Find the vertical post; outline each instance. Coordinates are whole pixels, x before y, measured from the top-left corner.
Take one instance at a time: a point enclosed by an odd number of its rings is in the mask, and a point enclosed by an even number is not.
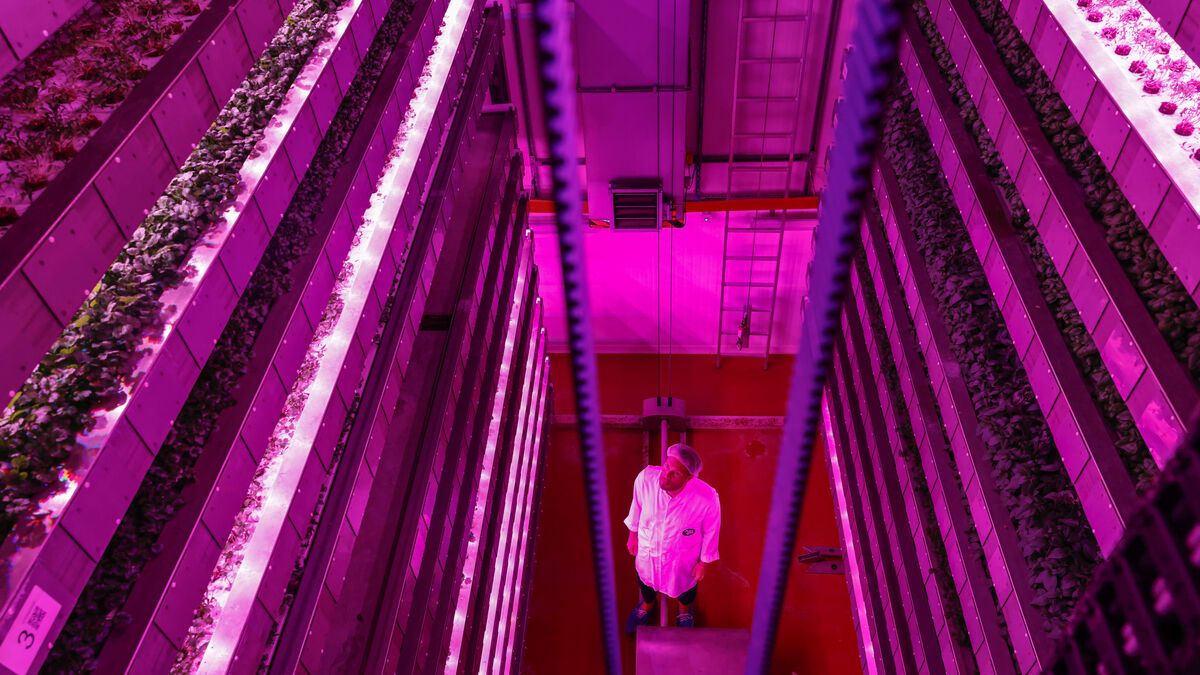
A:
[[[667,450],[669,443],[668,439],[669,429],[669,424],[665,416],[660,420],[660,447],[659,464],[664,465],[667,458]],[[668,599],[666,595],[660,592],[658,596],[659,626],[667,626],[667,605]]]
[[[660,465],[664,465],[667,457],[667,450],[669,443],[668,439],[669,429],[669,424],[665,416],[660,422],[660,454],[658,459]]]

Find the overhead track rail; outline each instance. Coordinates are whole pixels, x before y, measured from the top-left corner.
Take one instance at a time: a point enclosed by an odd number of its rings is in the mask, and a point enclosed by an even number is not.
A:
[[[566,0],[535,0],[534,12],[541,95],[551,158],[552,182],[568,327],[568,342],[579,423],[580,443],[599,609],[607,671],[611,675],[621,674],[621,659],[618,641],[614,565],[599,407],[599,391],[588,295],[581,186],[578,169],[576,135],[578,124],[575,107],[576,86],[571,43],[571,22]]]
[[[842,301],[847,289],[852,254],[858,242],[860,217],[874,150],[879,134],[883,98],[895,60],[899,15],[895,0],[867,0],[859,4],[857,23],[847,64],[851,86],[847,87],[840,120],[836,129],[829,178],[819,214],[815,250],[809,273],[810,294],[803,314],[800,343],[795,364],[760,570],[746,674],[766,673],[775,642],[816,432],[821,416],[821,398],[831,358],[833,339],[837,332]]]

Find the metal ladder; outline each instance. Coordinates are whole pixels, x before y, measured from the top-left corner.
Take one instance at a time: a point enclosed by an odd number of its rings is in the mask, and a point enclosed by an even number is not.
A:
[[[747,4],[762,5],[762,1],[740,0],[733,84],[733,105],[729,147],[726,199],[733,199],[746,188],[734,178],[746,174],[757,174],[754,196],[762,196],[764,175],[776,175],[782,179],[779,188],[784,198],[789,197],[794,168],[805,62],[802,55],[777,55],[777,38],[781,24],[808,22],[811,13],[780,12],[780,0],[774,0],[772,11],[747,14]],[[760,356],[764,358],[764,368],[768,367],[787,215],[786,211],[754,211],[749,223],[735,221],[727,210],[724,218],[717,344],[717,367],[724,355]],[[776,91],[775,68],[790,66],[798,69],[794,87],[780,94]],[[738,128],[744,107],[761,108],[762,128],[751,130]],[[765,90],[753,91],[744,76],[747,68],[764,66],[767,72]],[[773,113],[781,113],[780,117],[791,120],[790,130],[767,129]],[[758,161],[734,161],[738,154],[758,154]],[[754,38],[769,32],[769,51],[763,53],[763,42]],[[782,161],[769,159],[770,154],[783,154],[787,158]],[[807,0],[807,10],[811,10],[811,0]]]

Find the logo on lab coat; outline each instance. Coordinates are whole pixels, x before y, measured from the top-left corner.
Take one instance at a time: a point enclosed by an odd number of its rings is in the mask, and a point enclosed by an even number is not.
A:
[[[682,531],[683,536],[688,536],[692,535],[697,531],[693,528],[688,528]]]

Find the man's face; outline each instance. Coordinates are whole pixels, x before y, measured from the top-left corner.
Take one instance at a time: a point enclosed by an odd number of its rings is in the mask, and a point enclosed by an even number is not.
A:
[[[664,465],[664,469],[660,475],[659,481],[661,489],[671,492],[681,489],[691,477],[684,465],[675,457],[669,457]]]

